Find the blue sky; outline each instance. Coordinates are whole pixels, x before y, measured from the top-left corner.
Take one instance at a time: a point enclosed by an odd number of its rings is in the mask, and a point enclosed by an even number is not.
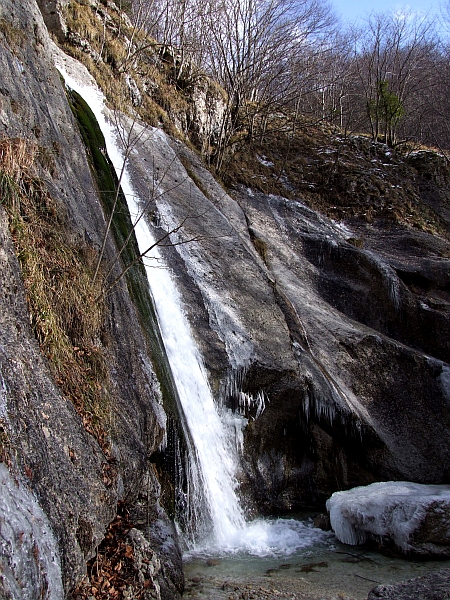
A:
[[[330,0],[335,9],[336,13],[340,14],[343,18],[352,21],[363,18],[372,12],[389,12],[399,9],[399,10],[408,8],[415,12],[419,12],[423,14],[431,13],[435,14],[439,13],[441,0],[410,0],[406,1],[386,0]]]

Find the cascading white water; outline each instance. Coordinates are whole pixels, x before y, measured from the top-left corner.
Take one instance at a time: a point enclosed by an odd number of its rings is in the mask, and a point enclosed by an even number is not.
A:
[[[164,265],[157,246],[145,258],[147,275],[157,311],[160,328],[167,354],[191,436],[194,443],[201,469],[207,501],[213,524],[214,542],[221,547],[226,546],[230,539],[235,539],[238,532],[245,527],[245,520],[236,493],[237,483],[235,477],[236,466],[234,449],[226,437],[225,430],[215,406],[203,366],[187,321],[182,309],[182,303],[170,272]],[[116,133],[105,115],[104,99],[101,93],[95,89],[81,85],[60,68],[67,86],[77,92],[89,105],[97,120],[104,136],[108,154],[118,175],[121,171],[124,159],[116,140]],[[132,216],[140,214],[140,206],[126,170],[120,182]],[[142,252],[155,243],[152,234],[144,219],[140,219],[135,228],[135,232],[139,247]]]
[[[258,555],[277,554],[283,555],[290,554],[323,538],[323,533],[292,519],[284,520],[246,522],[237,494],[237,481],[235,475],[237,467],[236,436],[230,435],[231,431],[239,429],[241,423],[236,423],[236,419],[243,419],[237,415],[223,414],[223,421],[218,412],[208,384],[202,361],[193,339],[188,322],[182,308],[182,302],[169,269],[165,266],[156,247],[145,259],[147,275],[157,311],[162,336],[186,420],[199,462],[204,491],[212,522],[212,536],[205,540],[197,540],[196,548],[190,550],[213,552],[244,552]],[[87,76],[73,77],[68,74],[63,64],[56,59],[57,66],[64,78],[67,86],[77,92],[89,105],[97,120],[104,136],[108,154],[117,172],[121,171],[124,161],[122,152],[117,142],[117,133],[105,116],[104,97],[94,85],[79,83]],[[139,201],[133,189],[126,168],[121,183],[132,216],[140,214]],[[150,230],[144,219],[140,219],[134,228],[141,252],[150,247],[154,241]],[[261,395],[259,402],[263,410],[264,399]]]

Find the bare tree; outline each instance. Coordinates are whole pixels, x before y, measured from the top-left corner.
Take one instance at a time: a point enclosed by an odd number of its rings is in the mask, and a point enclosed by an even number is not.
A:
[[[395,144],[400,119],[407,116],[408,104],[427,84],[427,59],[434,46],[432,21],[408,14],[394,15],[375,14],[370,18],[367,30],[362,34],[355,53],[355,63],[367,117],[373,139],[377,140],[380,136],[386,143]]]
[[[290,70],[292,63],[292,57],[304,49],[312,37],[329,25],[330,21],[326,5],[316,0],[210,0],[208,7],[208,71],[223,87],[227,94],[228,100],[222,123],[219,146],[216,152],[216,167],[220,170],[224,151],[237,127],[240,111],[246,103],[254,103],[259,106],[272,99],[280,88],[285,88],[286,75]]]
[[[293,79],[292,87],[295,87],[296,104],[302,112],[317,119],[338,125],[343,128],[347,128],[349,120],[353,115],[353,107],[352,96],[354,92],[353,41],[350,33],[337,31],[334,35],[330,35],[320,44],[316,43],[308,53],[304,52],[299,58],[296,67],[296,75]]]
[[[430,101],[434,87],[446,88],[434,69],[443,53],[437,53],[432,20],[410,14],[373,14],[362,29],[332,33],[337,21],[327,4],[319,0],[133,0],[133,32],[124,66],[128,66],[142,49],[153,43],[142,32],[155,38],[162,58],[171,64],[174,80],[181,89],[191,83],[199,73],[204,72],[218,82],[226,92],[226,105],[214,146],[208,144],[206,149],[217,169],[221,170],[225,152],[237,133],[253,138],[256,132],[262,136],[272,114],[282,111],[297,122],[296,116],[303,112],[338,125],[346,130],[368,130],[375,140],[380,139],[394,145],[398,140],[424,136],[431,118]],[[450,2],[443,13],[443,22],[450,22]]]

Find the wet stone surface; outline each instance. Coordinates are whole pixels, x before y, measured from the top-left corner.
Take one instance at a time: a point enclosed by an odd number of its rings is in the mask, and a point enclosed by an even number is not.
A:
[[[259,577],[244,581],[236,581],[224,580],[211,576],[189,578],[186,583],[186,590],[183,597],[200,600],[213,598],[219,600],[276,600],[355,600],[357,599],[344,593],[331,594],[325,590],[312,585],[301,576],[280,581],[271,573],[263,577]]]

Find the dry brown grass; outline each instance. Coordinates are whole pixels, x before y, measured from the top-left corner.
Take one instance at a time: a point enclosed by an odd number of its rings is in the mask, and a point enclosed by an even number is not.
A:
[[[173,125],[177,117],[189,109],[189,103],[185,96],[176,86],[173,81],[172,65],[158,58],[158,44],[141,31],[136,32],[133,38],[134,50],[131,56],[127,55],[125,35],[131,38],[132,33],[121,20],[121,15],[109,7],[102,6],[100,10],[108,13],[108,19],[104,21],[103,12],[99,12],[92,6],[83,0],[71,0],[66,12],[66,21],[70,32],[76,33],[89,43],[92,53],[85,51],[69,39],[64,46],[65,51],[72,55],[85,65],[100,86],[111,108],[127,113],[131,112],[130,92],[125,82],[125,73],[133,78],[141,91],[143,99],[141,105],[135,108],[142,120],[152,126],[161,126],[171,135],[180,137],[180,131]],[[154,82],[154,89],[147,94],[143,91],[148,80]],[[101,56],[101,60],[96,60],[96,54]]]
[[[4,37],[6,41],[14,52],[18,47],[22,47],[26,42],[26,33],[21,29],[16,27],[11,23],[2,17],[0,20],[0,32]]]
[[[103,331],[105,305],[95,299],[100,296],[100,283],[92,284],[92,275],[97,253],[82,240],[75,238],[67,228],[63,210],[47,192],[43,183],[36,175],[35,165],[40,149],[33,143],[20,139],[2,139],[0,143],[0,200],[7,211],[16,251],[21,266],[30,316],[30,322],[43,354],[47,357],[54,379],[65,395],[71,399],[82,418],[86,428],[97,437],[105,450],[107,450],[106,434],[109,417],[108,392],[108,377],[104,350],[100,341]]]
[[[67,26],[73,31],[77,31],[83,39],[85,39],[92,44],[101,44],[103,35],[102,32],[101,23],[89,4],[81,2],[75,0],[71,0],[65,11],[65,15]]]

